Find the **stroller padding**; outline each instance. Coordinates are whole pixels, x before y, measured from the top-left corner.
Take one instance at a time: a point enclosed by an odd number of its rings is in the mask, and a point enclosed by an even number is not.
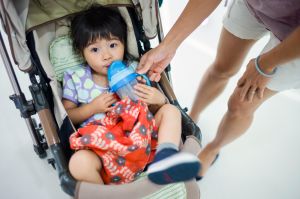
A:
[[[76,189],[75,197],[73,198],[80,199],[114,199],[122,197],[123,198],[137,199],[146,198],[156,198],[155,195],[159,196],[159,199],[166,199],[170,198],[167,192],[174,188],[174,184],[166,185],[157,185],[152,183],[146,178],[142,178],[131,183],[122,185],[101,185],[84,182],[78,182]],[[184,183],[187,195],[182,195],[182,192],[179,191],[179,197],[171,197],[174,198],[178,198],[182,199],[186,198],[191,199],[200,199],[200,191],[198,186],[196,180],[192,180]],[[188,152],[196,155],[200,152],[200,148],[199,141],[193,136],[188,136],[183,146],[182,151]],[[165,187],[166,190],[164,194],[161,189]],[[162,192],[158,194],[158,192]]]
[[[75,70],[79,68],[84,62],[84,61],[81,55],[80,55],[75,52],[74,51],[72,47],[72,41],[69,36],[65,35],[57,38],[51,43],[49,51],[50,61],[53,66],[56,79],[60,82],[62,82],[64,72],[68,69],[73,69]]]

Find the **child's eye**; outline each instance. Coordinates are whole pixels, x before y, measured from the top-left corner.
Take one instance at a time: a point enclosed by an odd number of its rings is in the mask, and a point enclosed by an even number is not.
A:
[[[100,50],[97,48],[92,48],[91,51],[94,52],[98,52]]]
[[[117,43],[112,43],[111,45],[110,43],[110,48],[114,48],[117,47]]]

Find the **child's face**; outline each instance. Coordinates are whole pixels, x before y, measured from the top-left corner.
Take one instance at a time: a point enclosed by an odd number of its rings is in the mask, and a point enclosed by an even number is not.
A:
[[[98,39],[94,42],[88,45],[83,51],[83,55],[85,59],[89,65],[97,74],[106,75],[107,75],[107,70],[113,61],[119,60],[123,60],[124,52],[124,45],[119,39],[111,37],[113,38],[111,40],[103,39]]]

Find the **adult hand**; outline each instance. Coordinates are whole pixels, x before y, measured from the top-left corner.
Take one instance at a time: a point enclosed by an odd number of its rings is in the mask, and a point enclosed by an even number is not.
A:
[[[94,114],[98,113],[102,113],[110,111],[113,107],[110,106],[118,101],[113,93],[102,93],[94,99],[91,103],[94,109]]]
[[[134,86],[135,90],[135,94],[142,100],[148,104],[157,105],[161,106],[162,105],[165,103],[165,99],[166,99],[164,95],[157,89],[153,87],[138,83]]]
[[[160,75],[164,70],[170,62],[174,56],[176,51],[176,49],[172,49],[172,48],[161,43],[156,48],[152,49],[142,56],[142,57],[137,68],[137,73],[144,74],[148,72],[149,79],[152,81],[156,81],[157,82],[159,81],[161,77]]]
[[[243,75],[239,80],[237,84],[238,87],[241,87],[241,92],[240,97],[241,101],[247,100],[251,102],[252,101],[254,96],[258,96],[261,99],[263,96],[266,85],[269,82],[270,78],[265,77],[258,73],[258,72],[255,67],[255,60],[253,59],[248,63],[247,68]]]

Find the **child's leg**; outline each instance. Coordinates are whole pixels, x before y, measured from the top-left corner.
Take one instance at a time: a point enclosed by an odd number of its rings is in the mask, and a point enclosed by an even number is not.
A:
[[[181,114],[179,110],[174,106],[170,104],[165,104],[159,109],[155,115],[155,120],[156,124],[159,128],[158,133],[158,145],[162,144],[163,143],[173,143],[178,148],[180,142],[181,136]]]
[[[103,184],[103,182],[100,175],[101,166],[101,162],[99,157],[93,152],[89,150],[78,150],[71,158],[69,164],[69,169],[71,174],[76,180],[89,182],[92,183]]]
[[[148,170],[148,178],[153,182],[157,184],[165,184],[189,180],[197,176],[197,174],[200,168],[200,163],[197,157],[191,154],[187,153],[178,152],[178,149],[181,137],[181,114],[179,110],[173,105],[168,104],[161,107],[155,116],[156,123],[159,128],[158,133],[158,145],[154,160],[153,161]]]

